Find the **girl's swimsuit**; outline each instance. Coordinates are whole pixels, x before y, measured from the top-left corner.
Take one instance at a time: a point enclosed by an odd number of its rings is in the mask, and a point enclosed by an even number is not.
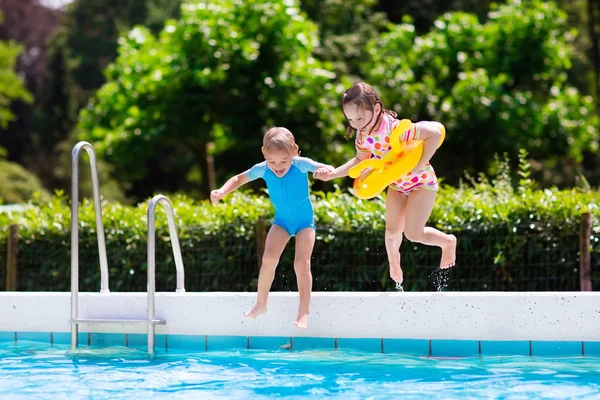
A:
[[[372,157],[379,159],[383,157],[391,149],[390,140],[391,133],[400,121],[388,114],[384,115],[378,129],[367,135],[358,130],[355,143],[356,151],[366,153],[371,153]],[[439,188],[436,175],[431,165],[427,163],[424,169],[417,171],[413,171],[401,177],[389,186],[395,190],[403,193],[407,195],[414,190],[421,190],[438,191]],[[431,121],[422,121],[412,125],[411,129],[405,132],[399,139],[406,143],[401,143],[403,150],[408,150],[415,145],[414,141],[419,139],[421,128],[426,124],[434,124],[436,128],[443,129],[443,125],[437,122]]]

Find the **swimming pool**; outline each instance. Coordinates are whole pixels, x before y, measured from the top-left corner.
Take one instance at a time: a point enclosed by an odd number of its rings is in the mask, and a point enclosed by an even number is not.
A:
[[[596,293],[343,293],[312,293],[309,329],[299,331],[292,324],[298,302],[297,293],[271,293],[268,313],[254,322],[242,317],[255,301],[256,293],[185,293],[183,268],[174,219],[167,198],[155,195],[148,208],[148,293],[110,293],[94,152],[90,143],[79,142],[73,150],[71,293],[41,292],[0,292],[0,398],[21,399],[93,399],[142,397],[181,398],[341,398],[345,399],[428,398],[600,398],[600,295]],[[100,264],[100,293],[80,293],[78,287],[78,157],[83,149],[90,155]],[[154,288],[154,207],[161,202],[166,206],[177,273],[177,293],[155,293]]]
[[[272,350],[228,350],[201,352],[160,349],[151,357],[142,349],[122,347],[96,348],[83,347],[73,352],[67,351],[69,346],[27,341],[0,343],[0,398],[21,399],[80,399],[106,399],[155,396],[160,398],[193,399],[330,398],[356,399],[489,398],[500,399],[563,398],[600,399],[600,357],[564,357],[558,358],[517,356],[497,357],[436,358],[339,350],[310,350],[306,351]]]
[[[124,324],[82,324],[78,334],[79,348],[70,354],[70,293],[38,292],[0,292],[0,398],[20,399],[31,398],[123,398],[133,396],[171,398],[368,398],[600,398],[600,295],[596,293],[359,293],[314,293],[308,330],[293,327],[298,293],[272,293],[268,313],[256,320],[247,320],[242,314],[253,305],[256,293],[156,293],[156,316],[167,321],[156,329],[154,357],[147,354],[147,334],[144,327]],[[146,293],[81,293],[79,314],[84,318],[135,318],[146,314]]]

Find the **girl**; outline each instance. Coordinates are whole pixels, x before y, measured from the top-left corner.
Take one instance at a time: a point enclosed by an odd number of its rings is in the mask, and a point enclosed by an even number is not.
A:
[[[274,273],[280,257],[290,237],[296,236],[296,251],[294,263],[300,301],[295,325],[299,328],[307,328],[312,280],[310,262],[315,240],[315,230],[313,210],[309,195],[308,173],[327,175],[334,172],[334,168],[303,157],[299,157],[299,150],[292,133],[287,128],[275,127],[266,132],[263,139],[262,152],[266,161],[255,165],[250,169],[229,179],[220,189],[211,192],[211,202],[216,203],[226,195],[248,182],[260,178],[265,179],[269,192],[269,196],[275,210],[274,222],[267,236],[259,275],[256,305],[245,316],[253,319],[266,312],[268,295],[274,278]]]
[[[390,276],[400,286],[403,280],[399,251],[403,234],[411,241],[440,247],[442,251],[440,268],[448,268],[455,265],[456,237],[425,226],[433,208],[438,190],[437,178],[433,169],[429,162],[437,148],[443,127],[440,123],[424,121],[415,124],[402,136],[400,140],[422,140],[424,148],[422,158],[414,170],[390,185],[387,192],[386,205],[386,223],[385,242],[390,268]],[[326,170],[315,173],[315,178],[326,180],[347,176],[350,169],[369,157],[382,158],[394,144],[390,142],[390,135],[399,122],[396,113],[385,109],[376,91],[370,86],[364,83],[358,83],[343,93],[342,108],[348,123],[348,138],[356,130],[356,156],[326,176]]]

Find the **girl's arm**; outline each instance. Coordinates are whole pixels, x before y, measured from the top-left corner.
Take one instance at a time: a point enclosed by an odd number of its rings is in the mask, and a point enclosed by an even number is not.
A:
[[[352,168],[357,165],[361,162],[372,157],[370,152],[363,152],[357,151],[356,156],[343,165],[336,168],[334,173],[327,176],[324,180],[328,180],[340,177],[344,177],[348,175],[348,171]]]
[[[239,188],[250,181],[248,174],[248,170],[232,177],[219,189],[212,191],[210,196],[213,203],[218,203],[223,197]]]
[[[416,170],[423,170],[437,150],[442,134],[440,128],[440,124],[436,122],[426,121],[418,122],[418,140],[423,140],[423,153],[421,159],[415,169]]]

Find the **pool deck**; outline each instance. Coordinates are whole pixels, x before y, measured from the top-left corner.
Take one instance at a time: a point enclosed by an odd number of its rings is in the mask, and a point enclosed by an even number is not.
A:
[[[448,293],[342,292],[317,292],[312,295],[309,328],[303,331],[292,325],[297,313],[298,295],[294,292],[275,292],[270,295],[269,311],[255,320],[249,320],[242,315],[254,305],[256,293],[208,292],[179,293],[161,292],[156,294],[156,318],[166,319],[166,325],[157,325],[156,334],[338,338],[377,338],[530,341],[600,341],[600,293],[588,292],[455,292]],[[70,292],[1,292],[0,297],[0,332],[70,332]],[[79,293],[79,318],[146,318],[147,293],[114,293]],[[146,333],[145,325],[138,326],[115,324],[81,324],[79,332],[132,333]]]

